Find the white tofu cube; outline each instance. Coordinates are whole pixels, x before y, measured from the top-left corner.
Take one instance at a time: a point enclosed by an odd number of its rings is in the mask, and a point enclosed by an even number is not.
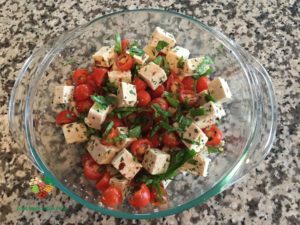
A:
[[[70,103],[73,99],[74,86],[56,86],[55,88],[54,97],[54,101],[53,99],[54,104],[65,104]]]
[[[139,171],[142,167],[142,166],[137,160],[127,149],[123,149],[118,153],[112,161],[112,165],[118,170],[119,170],[122,175],[129,180],[131,180]]]
[[[156,57],[158,53],[156,52],[155,47],[152,47],[148,45],[146,45],[143,50],[144,50],[145,54],[147,54],[149,58],[149,60],[154,60]]]
[[[180,171],[188,172],[193,174],[196,175],[206,177],[207,175],[208,167],[211,160],[207,157],[201,154],[197,154],[194,158],[184,164],[180,169]]]
[[[218,77],[219,78],[215,78],[214,80],[209,83],[208,87],[210,95],[212,95],[216,100],[220,102],[224,102],[230,99],[232,95],[228,85],[226,81],[222,78]]]
[[[187,60],[190,54],[190,52],[189,50],[179,46],[177,46],[168,51],[168,52],[166,56],[166,60],[168,61],[171,71],[172,70],[176,73],[178,73],[180,69],[180,65],[178,65],[178,62],[181,60],[183,60],[183,64],[185,60]],[[183,65],[184,67],[184,64]]]
[[[152,62],[149,63],[141,68],[138,72],[139,74],[152,90],[155,90],[158,86],[162,84],[167,80],[167,76],[165,72],[161,67],[156,64]]]
[[[112,177],[109,182],[111,183],[109,184],[120,189],[123,195],[123,197],[125,196],[127,191],[129,187],[130,181],[122,177]]]
[[[175,46],[176,42],[175,37],[171,34],[167,32],[159,27],[156,27],[153,33],[152,32],[151,38],[149,42],[149,46],[150,46],[155,49],[156,48],[159,41],[163,41],[169,44],[167,45],[169,46],[164,47],[160,52],[167,54],[168,50]]]
[[[198,94],[198,101],[200,106],[201,106],[207,103],[206,96],[208,93],[208,92],[209,91],[205,90],[199,93]]]
[[[170,155],[158,149],[151,148],[145,153],[142,164],[143,166],[150,174],[155,175],[162,174],[166,172],[169,166],[170,160]]]
[[[131,71],[109,71],[108,74],[108,78],[110,83],[113,83],[116,87],[120,87],[119,86],[121,82],[131,83],[132,76],[131,75]]]
[[[102,124],[105,120],[110,110],[111,106],[109,106],[104,109],[100,107],[99,106],[97,103],[94,103],[92,107],[90,109],[88,115],[85,119],[85,122],[89,127],[100,130]]]
[[[62,126],[63,132],[65,139],[68,144],[76,143],[80,143],[86,141],[87,139],[87,133],[86,135],[87,130],[86,126],[84,124],[75,122],[73,123],[66,124]]]
[[[199,65],[204,59],[204,57],[199,57],[195,58],[191,58],[186,60],[184,66],[184,75],[186,76],[190,76],[194,75],[196,70]]]
[[[115,56],[114,47],[106,46],[102,46],[93,56],[93,60],[94,58],[95,64],[105,67],[109,67],[113,64]]]
[[[197,116],[194,118],[195,122],[200,129],[207,127],[216,123],[216,120],[220,119],[224,116],[226,115],[226,114],[221,104],[212,102],[211,101],[207,103],[200,107],[201,108],[205,109],[205,114],[200,116]]]
[[[97,138],[91,139],[87,146],[87,150],[90,154],[93,159],[99,164],[109,164],[111,163],[113,159],[120,150],[120,149],[112,145],[112,146],[101,145],[101,139]]]
[[[133,57],[133,58],[135,62],[136,63],[140,65],[146,64],[144,63],[149,59],[149,55],[145,53],[144,55],[140,56],[134,54]],[[128,50],[126,53],[129,54],[130,54]]]
[[[121,149],[126,148],[133,142],[138,139],[134,138],[131,138],[130,137],[123,139],[121,142],[116,144],[117,147]],[[117,127],[116,129],[118,130],[119,134],[123,134],[128,135],[128,128],[126,127]]]
[[[118,105],[119,107],[123,107],[134,106],[137,102],[137,94],[135,85],[130,84],[125,82],[121,82],[118,92]]]
[[[205,134],[200,127],[199,128],[195,122],[192,122],[190,126],[186,128],[187,129],[183,132],[178,132],[179,136],[183,139],[183,143],[187,146],[187,148],[195,151],[198,152],[202,151],[205,147],[206,142],[208,141],[208,137]],[[177,126],[177,124],[174,124],[174,126]]]

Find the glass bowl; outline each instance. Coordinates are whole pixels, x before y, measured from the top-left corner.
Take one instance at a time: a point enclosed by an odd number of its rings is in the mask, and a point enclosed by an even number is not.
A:
[[[16,80],[11,96],[9,107],[9,119],[11,132],[27,155],[31,158],[35,166],[61,190],[78,202],[91,209],[99,212],[117,217],[128,218],[153,218],[174,214],[202,203],[227,188],[243,176],[260,162],[270,150],[275,136],[276,126],[276,104],[273,87],[267,72],[257,61],[226,36],[195,19],[174,12],[150,9],[119,12],[97,18],[89,23],[68,32],[38,49],[27,59]],[[93,185],[83,177],[80,154],[84,149],[84,145],[67,145],[64,140],[62,129],[55,124],[55,118],[57,111],[52,102],[55,85],[64,84],[66,79],[71,76],[73,70],[79,67],[88,67],[92,62],[91,57],[93,53],[103,45],[114,45],[114,33],[120,33],[125,38],[137,40],[142,47],[146,44],[152,32],[157,25],[174,35],[178,44],[191,51],[191,57],[202,55],[209,55],[214,59],[216,71],[212,76],[221,77],[227,80],[233,95],[231,101],[224,105],[227,115],[221,124],[225,139],[225,152],[221,154],[210,154],[211,162],[207,177],[198,177],[191,175],[179,173],[167,188],[169,195],[169,206],[165,208],[147,208],[141,212],[135,210],[125,203],[118,209],[114,210],[105,208],[98,204],[98,194]]]

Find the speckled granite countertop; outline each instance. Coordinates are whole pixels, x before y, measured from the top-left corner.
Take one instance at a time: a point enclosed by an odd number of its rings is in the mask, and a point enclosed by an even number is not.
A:
[[[18,1],[8,0],[0,0],[0,131],[0,157],[1,161],[0,184],[0,224],[182,224],[300,224],[300,158],[299,154],[300,144],[300,72],[299,42],[300,32],[300,2],[296,0],[285,1],[281,0],[259,0],[254,4],[245,4],[243,0],[231,1],[198,0],[184,1],[172,0],[151,2],[147,0],[101,1],[73,1],[69,0],[55,1],[22,0]],[[121,9],[138,7],[157,7],[177,10],[200,19],[209,25],[218,28],[235,40],[254,56],[258,58],[270,73],[277,94],[279,115],[278,122],[277,139],[270,155],[242,181],[202,205],[175,215],[155,220],[130,221],[118,219],[96,213],[81,206],[57,189],[48,199],[40,200],[34,198],[28,187],[27,183],[30,178],[39,174],[23,154],[17,152],[17,147],[8,133],[7,114],[7,103],[17,72],[36,46],[41,46],[44,42],[101,14]],[[67,211],[20,211],[17,207],[28,206],[42,206],[65,207]]]

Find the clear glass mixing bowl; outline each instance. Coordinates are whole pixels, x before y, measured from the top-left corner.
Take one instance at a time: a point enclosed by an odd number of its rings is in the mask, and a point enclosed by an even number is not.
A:
[[[255,59],[246,53],[234,42],[219,32],[192,18],[177,13],[159,10],[147,9],[143,10],[126,11],[106,15],[68,32],[37,50],[28,58],[18,76],[11,95],[9,110],[9,121],[12,134],[32,160],[35,166],[61,190],[81,204],[96,211],[117,217],[130,218],[152,218],[174,214],[204,202],[211,197],[221,192],[235,182],[261,161],[269,151],[275,136],[276,124],[276,105],[273,87],[267,72]],[[52,104],[54,88],[57,84],[62,84],[75,68],[86,67],[92,63],[91,55],[103,45],[114,45],[114,34],[118,32],[124,37],[140,41],[141,46],[145,45],[156,26],[160,26],[175,35],[178,45],[191,50],[191,56],[209,55],[214,59],[216,70],[214,76],[224,77],[228,82],[234,98],[225,106],[227,115],[221,125],[226,141],[225,152],[216,156],[211,154],[212,161],[209,170],[209,176],[205,178],[179,174],[176,178],[168,187],[170,203],[167,209],[148,208],[142,212],[135,211],[125,203],[117,210],[111,210],[100,206],[97,201],[98,194],[91,183],[84,179],[81,166],[80,154],[84,149],[84,145],[67,145],[64,140],[62,129],[55,124],[55,118],[57,111]]]

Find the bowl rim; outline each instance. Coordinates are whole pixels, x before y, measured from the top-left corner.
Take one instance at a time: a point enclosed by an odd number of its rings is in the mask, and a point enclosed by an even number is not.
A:
[[[48,169],[39,156],[32,143],[34,143],[30,134],[31,126],[30,121],[30,110],[26,106],[25,112],[25,132],[27,139],[28,146],[31,150],[32,156],[46,177],[48,177],[53,181],[54,185],[77,202],[87,207],[88,208],[101,213],[119,218],[134,219],[150,219],[172,215],[186,210],[206,201],[224,190],[235,174],[244,162],[248,154],[251,141],[253,137],[253,130],[251,130],[243,151],[228,171],[222,175],[222,176],[214,185],[214,186],[204,193],[196,198],[185,203],[162,211],[146,213],[129,213],[110,209],[97,205],[91,203],[80,197],[61,183]],[[122,14],[140,12],[164,13],[174,15],[190,21],[202,28],[213,35],[222,43],[226,42],[229,46],[232,53],[236,58],[245,74],[248,74],[246,64],[234,54],[238,54],[237,49],[240,47],[230,39],[218,31],[206,25],[197,19],[190,16],[179,13],[175,11],[150,8],[142,8],[144,9],[122,10],[97,17],[91,21],[65,33],[69,34],[75,31],[89,26],[99,20]],[[30,105],[30,97],[26,97],[26,105]],[[29,96],[32,94],[32,90],[29,90]],[[252,97],[253,95],[252,90],[250,90]],[[252,99],[252,109],[254,108]],[[256,118],[251,115],[252,119]]]

